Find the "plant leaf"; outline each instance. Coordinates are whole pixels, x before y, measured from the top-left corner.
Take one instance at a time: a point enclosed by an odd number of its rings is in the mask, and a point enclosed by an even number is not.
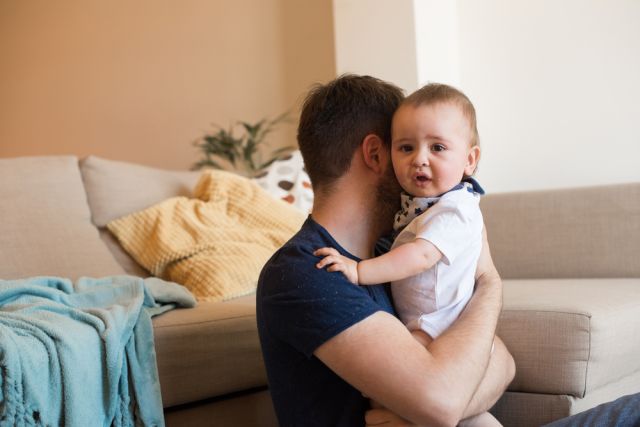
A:
[[[274,130],[279,123],[290,121],[290,115],[288,111],[272,119],[264,118],[253,124],[245,121],[237,121],[230,125],[226,129],[216,124],[212,124],[214,129],[209,133],[207,133],[193,143],[201,152],[205,158],[194,164],[193,168],[212,167],[224,169],[218,161],[218,159],[226,161],[237,171],[255,173],[278,159],[282,153],[295,149],[295,147],[282,147],[269,153],[270,160],[262,164],[261,159],[262,153],[259,146],[265,142],[266,136]],[[235,130],[241,130],[241,135],[237,137],[233,134]]]

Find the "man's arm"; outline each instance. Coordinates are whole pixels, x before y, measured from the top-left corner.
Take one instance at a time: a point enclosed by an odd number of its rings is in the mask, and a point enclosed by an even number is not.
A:
[[[476,390],[464,413],[463,418],[466,418],[486,412],[497,402],[513,379],[515,374],[515,363],[510,353],[500,338],[496,336],[494,341],[495,345],[494,351],[491,355],[487,369],[483,378],[480,384]]]
[[[487,370],[484,377],[466,409],[463,415],[463,420],[468,419],[488,411],[497,401],[506,389],[508,385],[513,379],[515,372],[515,365],[512,357],[500,339],[496,335],[495,342],[495,349],[491,356]],[[365,424],[368,426],[385,425],[385,427],[416,427],[416,425],[404,419],[381,405],[377,402],[371,401],[372,409],[366,412],[365,419]]]
[[[398,319],[384,312],[378,312],[345,330],[316,349],[315,355],[337,374],[356,388],[388,409],[417,424],[438,425],[455,425],[466,413],[471,399],[486,373],[497,322],[502,302],[502,284],[488,253],[488,245],[485,237],[483,253],[480,260],[476,291],[458,320],[426,349],[414,339],[406,328]]]

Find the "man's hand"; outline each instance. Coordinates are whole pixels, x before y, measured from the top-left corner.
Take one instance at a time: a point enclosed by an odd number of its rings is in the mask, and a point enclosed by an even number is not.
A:
[[[342,272],[347,279],[352,283],[358,285],[358,279],[357,262],[340,254],[336,249],[326,247],[316,250],[314,253],[315,256],[323,256],[324,258],[316,264],[317,268],[321,269],[328,265],[327,271],[332,272]]]

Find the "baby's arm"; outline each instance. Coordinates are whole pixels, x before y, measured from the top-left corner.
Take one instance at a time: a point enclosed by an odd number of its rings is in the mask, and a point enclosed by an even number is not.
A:
[[[419,238],[401,245],[378,257],[357,262],[340,254],[334,248],[323,248],[315,251],[313,255],[325,257],[317,264],[318,269],[328,266],[327,271],[341,271],[351,283],[363,285],[373,285],[407,278],[427,270],[434,266],[442,257],[442,253],[430,242]]]

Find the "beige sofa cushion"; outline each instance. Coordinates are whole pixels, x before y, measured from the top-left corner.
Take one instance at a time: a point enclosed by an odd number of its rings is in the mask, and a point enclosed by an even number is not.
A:
[[[200,176],[200,172],[172,171],[154,168],[131,163],[109,160],[94,156],[90,156],[81,160],[80,167],[87,194],[89,205],[91,209],[93,223],[99,227],[105,227],[107,223],[115,219],[144,209],[166,199],[177,196],[184,196],[189,197]]]
[[[0,278],[13,279],[41,275],[61,276],[74,280],[81,276],[97,277],[124,273],[121,268],[99,238],[97,229],[92,225],[90,213],[76,157],[25,157],[0,159],[0,263]]]
[[[144,209],[166,199],[177,196],[189,196],[201,173],[195,172],[169,171],[125,162],[109,160],[94,156],[90,156],[80,161],[80,167],[87,194],[89,205],[91,209],[93,223],[99,227],[101,238],[118,262],[128,274],[144,277],[150,274],[128,255],[106,228],[106,224],[112,220]]]
[[[502,278],[571,278],[640,277],[640,263],[637,258],[640,253],[640,183],[548,191],[537,191],[488,195],[482,198],[481,205],[494,260]]]
[[[157,361],[162,393],[163,406],[168,407],[210,398],[265,385],[267,381],[256,327],[255,308],[255,294],[224,302],[204,302],[191,309],[177,309],[153,319]]]
[[[516,376],[508,390],[514,391],[549,394],[564,394],[582,397],[589,392],[640,370],[640,321],[640,279],[555,279],[551,280],[505,280],[504,305],[497,333],[502,338],[514,357],[517,371]]]
[[[544,394],[512,392],[506,392],[491,410],[505,427],[539,427],[558,419],[574,415],[606,402],[610,402],[622,396],[637,393],[640,382],[640,371],[637,372],[618,381],[613,382],[590,392],[583,398],[566,395]]]

